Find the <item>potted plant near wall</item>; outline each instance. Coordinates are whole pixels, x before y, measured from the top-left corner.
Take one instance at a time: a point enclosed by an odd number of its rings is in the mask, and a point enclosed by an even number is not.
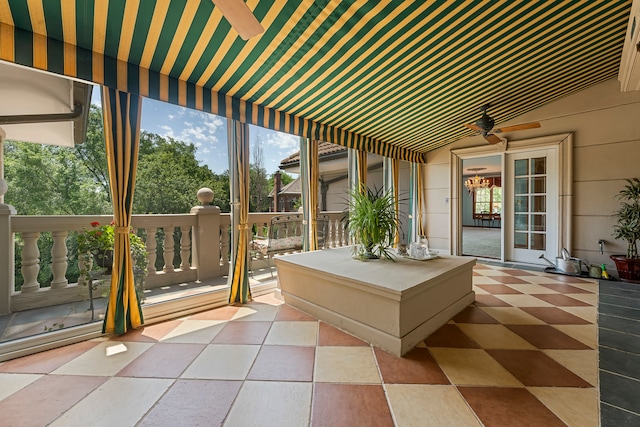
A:
[[[389,193],[385,194],[382,189],[372,190],[364,187],[362,191],[357,189],[352,192],[349,203],[349,210],[346,214],[350,239],[353,243],[352,249],[353,257],[362,260],[384,258],[393,260],[393,254],[391,250],[398,227],[398,222],[393,195]]]
[[[627,255],[611,255],[610,257],[615,263],[620,279],[636,283],[640,283],[640,259],[638,253],[637,243],[640,238],[640,178],[627,179],[627,184],[616,196],[621,202],[621,207],[615,212],[614,216],[618,222],[614,226],[614,231],[613,236],[617,239],[621,239],[627,242]]]
[[[113,261],[113,253],[115,237],[114,226],[113,222],[107,225],[102,225],[98,222],[91,222],[91,229],[85,229],[78,234],[78,258],[83,260],[83,267],[79,273],[85,277],[87,283],[91,282],[91,270],[95,265],[100,269],[102,274],[110,274]],[[144,283],[146,278],[147,270],[147,252],[145,242],[137,235],[131,231],[129,233],[131,256],[132,254],[134,278],[137,292],[140,301],[142,302],[143,298]]]

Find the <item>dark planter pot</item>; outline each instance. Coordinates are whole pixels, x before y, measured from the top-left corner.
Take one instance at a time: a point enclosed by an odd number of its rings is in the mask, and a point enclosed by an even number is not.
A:
[[[113,250],[106,250],[106,251],[95,253],[94,256],[95,262],[98,267],[105,269],[104,274],[111,274],[112,267],[113,263]]]
[[[611,255],[610,257],[615,263],[618,274],[621,280],[628,282],[635,283],[640,283],[640,258],[628,258],[624,255]]]

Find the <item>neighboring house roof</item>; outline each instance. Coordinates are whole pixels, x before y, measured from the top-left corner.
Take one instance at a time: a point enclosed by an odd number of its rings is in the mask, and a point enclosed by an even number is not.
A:
[[[346,147],[335,144],[329,142],[319,141],[318,148],[318,154],[320,162],[324,160],[332,159],[338,157],[342,157],[347,155],[347,149]],[[300,151],[297,151],[280,162],[280,167],[284,167],[292,165],[297,165],[300,161]]]
[[[299,195],[302,193],[301,186],[301,182],[299,178],[297,178],[291,182],[283,187],[278,194],[281,195]],[[269,194],[269,197],[273,197],[274,193],[273,188]]]

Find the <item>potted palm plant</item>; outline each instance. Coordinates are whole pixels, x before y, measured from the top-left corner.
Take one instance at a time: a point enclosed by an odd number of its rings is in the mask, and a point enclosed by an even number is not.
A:
[[[393,260],[393,254],[391,250],[398,227],[398,222],[393,195],[389,193],[385,194],[381,188],[373,190],[363,187],[352,192],[349,203],[349,210],[346,214],[350,239],[353,243],[352,250],[354,258],[363,260],[370,259],[377,259],[382,257]]]
[[[621,280],[640,283],[640,259],[638,253],[637,241],[640,239],[640,178],[633,178],[627,179],[627,183],[620,192],[616,196],[621,202],[621,207],[615,212],[614,216],[618,222],[614,226],[614,231],[613,236],[617,239],[621,239],[627,242],[627,255],[611,255],[610,258],[614,261]]]

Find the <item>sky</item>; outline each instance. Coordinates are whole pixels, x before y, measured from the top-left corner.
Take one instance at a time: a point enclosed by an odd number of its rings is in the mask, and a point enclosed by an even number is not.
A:
[[[214,173],[221,173],[228,169],[228,156],[226,126],[226,119],[215,115],[147,98],[143,98],[141,121],[141,130],[193,144],[197,147],[196,157],[203,165],[207,165]],[[251,149],[257,144],[261,145],[264,158],[264,167],[269,175],[278,170],[278,166],[281,160],[299,150],[299,137],[251,125],[249,130]],[[101,106],[100,95],[100,89],[96,85],[92,93],[92,103]],[[253,156],[249,157],[253,163]]]

